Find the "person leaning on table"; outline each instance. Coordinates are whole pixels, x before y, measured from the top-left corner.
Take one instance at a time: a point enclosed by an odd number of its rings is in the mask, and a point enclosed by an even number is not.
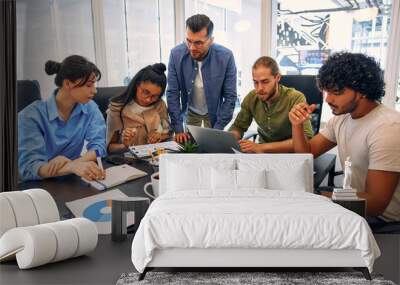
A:
[[[383,224],[392,221],[400,221],[400,113],[381,104],[380,102],[385,93],[384,86],[383,73],[378,64],[374,59],[363,54],[355,54],[344,52],[331,55],[320,69],[317,78],[317,84],[324,94],[325,99],[335,116],[328,121],[325,128],[310,140],[303,136],[303,125],[315,108],[315,104],[310,106],[305,103],[301,103],[293,107],[289,114],[289,118],[292,124],[292,134],[294,149],[296,153],[311,153],[316,157],[337,146],[340,160],[343,170],[345,158],[350,157],[352,164],[351,186],[357,190],[358,197],[366,199],[368,220],[371,225]],[[323,195],[330,197],[332,193],[328,192],[322,192]]]
[[[96,94],[95,84],[101,77],[101,73],[95,65],[80,55],[73,55],[66,58],[60,63],[48,60],[45,65],[45,70],[48,75],[56,74],[55,81],[57,88],[46,101],[35,101],[18,113],[18,159],[19,173],[22,180],[38,180],[51,177],[67,175],[72,173],[90,180],[105,177],[105,172],[96,163],[96,150],[102,157],[106,156],[105,138],[106,130],[104,119],[96,103],[91,100]],[[81,156],[81,152],[85,141],[87,141],[87,152]]]
[[[266,56],[261,56],[254,64],[252,68],[252,73],[254,88],[244,99],[241,105],[241,109],[233,124],[229,129],[239,141],[242,152],[254,153],[277,152],[293,152],[291,136],[291,125],[288,118],[288,114],[292,107],[297,104],[302,102],[306,102],[305,96],[300,92],[293,88],[287,87],[279,84],[281,76],[279,70],[279,66],[273,58]],[[260,143],[256,143],[249,140],[240,140],[251,124],[253,119],[257,124]],[[310,139],[313,135],[312,127],[309,118],[305,123],[304,134]]]
[[[187,141],[190,136],[184,132],[183,124],[202,126],[218,129],[223,129],[231,121],[237,97],[236,84],[236,67],[234,57],[230,50],[220,45],[212,43],[213,22],[205,15],[198,14],[192,16],[186,20],[186,42],[174,47],[171,51],[168,66],[168,83],[167,94],[168,110],[171,120],[171,124],[177,142]]]

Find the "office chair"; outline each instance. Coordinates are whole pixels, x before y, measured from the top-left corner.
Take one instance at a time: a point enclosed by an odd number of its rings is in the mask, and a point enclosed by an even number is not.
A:
[[[316,110],[312,113],[311,122],[314,134],[315,135],[319,132],[320,126],[320,122],[322,113],[323,99],[322,92],[317,88],[316,81],[316,76],[312,75],[284,75],[281,79],[280,83],[288,87],[293,87],[304,94],[306,98],[307,104],[316,104]],[[334,186],[334,177],[338,175],[342,175],[344,171],[335,171],[335,167],[336,155],[330,154],[325,154],[320,158],[322,162],[322,166],[324,165],[329,168],[328,177],[328,186]],[[323,181],[320,182],[316,181],[318,185]]]
[[[316,76],[312,75],[283,75],[279,83],[287,87],[292,87],[301,92],[305,95],[307,103],[311,105],[312,104],[316,104],[316,110],[312,113],[311,122],[314,134],[315,136],[319,131],[320,127],[320,123],[322,112],[323,99],[322,92],[317,88],[316,83]]]
[[[124,86],[117,86],[115,87],[98,87],[97,89],[97,93],[93,99],[97,104],[100,110],[104,117],[105,119],[106,117],[106,113],[111,98],[118,95],[122,94],[122,92],[128,87]]]
[[[316,108],[311,117],[311,122],[314,134],[315,136],[319,131],[322,112],[323,100],[322,92],[316,87],[316,76],[312,75],[282,75],[280,82],[283,85],[287,87],[292,87],[301,92],[305,95],[308,104],[316,104]],[[314,161],[315,165],[316,174],[314,177],[314,185],[316,188],[320,186],[326,175],[328,175],[328,186],[334,186],[334,176],[342,174],[342,172],[335,172],[336,155],[332,154],[323,154]],[[243,139],[248,139],[252,138],[254,142],[258,134],[257,132],[246,133]]]
[[[19,112],[27,106],[31,104],[33,102],[37,100],[41,100],[40,86],[38,81],[36,80],[18,80],[17,83],[17,112]]]

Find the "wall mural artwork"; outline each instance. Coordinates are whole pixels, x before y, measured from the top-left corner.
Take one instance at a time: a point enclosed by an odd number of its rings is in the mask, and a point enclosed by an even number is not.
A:
[[[391,1],[338,1],[310,2],[305,5],[300,5],[296,2],[291,0],[280,0],[278,4],[277,31],[277,59],[282,69],[282,74],[316,74],[319,68],[331,53],[340,50],[349,50],[356,52],[367,53],[384,63],[384,51],[387,41],[391,7]],[[339,37],[336,35],[345,32],[346,36]]]

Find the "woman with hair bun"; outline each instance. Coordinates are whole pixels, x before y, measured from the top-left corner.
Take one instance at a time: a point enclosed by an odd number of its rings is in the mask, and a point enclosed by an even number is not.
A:
[[[132,145],[138,145],[151,143],[155,143],[167,140],[170,136],[170,127],[166,105],[161,98],[164,93],[166,86],[165,65],[161,63],[157,63],[143,68],[135,75],[124,92],[120,95],[112,99],[107,112],[107,143],[109,152],[115,152],[123,150]]]
[[[106,132],[104,119],[96,103],[92,101],[96,93],[95,83],[101,78],[101,73],[96,65],[79,55],[73,55],[66,58],[60,63],[50,60],[45,63],[45,70],[48,75],[56,74],[54,84],[58,87],[46,101],[35,101],[18,113],[18,145],[19,155],[18,162],[20,177],[24,180],[39,180],[45,178],[65,175],[73,173],[89,180],[104,178],[105,172],[95,163],[97,155],[106,156],[105,138]],[[81,156],[81,152],[85,141],[87,152]]]

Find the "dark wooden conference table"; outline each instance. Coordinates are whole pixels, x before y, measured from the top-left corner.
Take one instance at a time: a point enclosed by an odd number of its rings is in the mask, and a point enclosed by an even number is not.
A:
[[[83,181],[78,177],[74,175],[67,175],[69,176],[48,179],[41,181],[35,181],[23,182],[18,184],[18,189],[22,190],[34,188],[42,188],[49,192],[55,200],[59,210],[61,217],[70,217],[70,212],[64,203],[71,201],[102,193],[105,191],[99,191]],[[149,175],[143,177],[124,184],[118,185],[110,189],[118,189],[129,197],[147,197],[143,190],[145,183],[150,182],[150,175],[154,172],[154,168],[148,162],[141,160],[136,160],[132,162],[127,162],[132,166],[148,173]],[[115,165],[112,164],[105,161],[103,163],[104,169]]]
[[[122,273],[131,272],[135,271],[131,261],[130,250],[133,235],[128,235],[128,239],[122,242],[115,242],[111,241],[111,235],[99,235],[98,245],[95,250],[87,255],[27,270],[19,270],[15,261],[0,264],[0,283],[2,284],[115,284]],[[48,179],[41,181],[33,181],[20,183],[17,188],[21,190],[35,188],[41,188],[46,190],[52,195],[56,202],[62,219],[72,218],[73,216],[65,205],[66,202],[98,194],[103,192],[96,189],[90,186],[75,175],[71,175],[63,177]],[[145,161],[134,161],[131,165],[148,173],[149,175],[121,185],[114,187],[119,189],[128,196],[135,197],[146,197],[143,188],[145,184],[150,181],[150,176],[156,169]],[[314,169],[316,172],[314,175],[315,185],[319,185],[335,164],[335,155],[329,154],[320,157],[314,160]],[[110,163],[104,162],[106,168],[112,166]]]

